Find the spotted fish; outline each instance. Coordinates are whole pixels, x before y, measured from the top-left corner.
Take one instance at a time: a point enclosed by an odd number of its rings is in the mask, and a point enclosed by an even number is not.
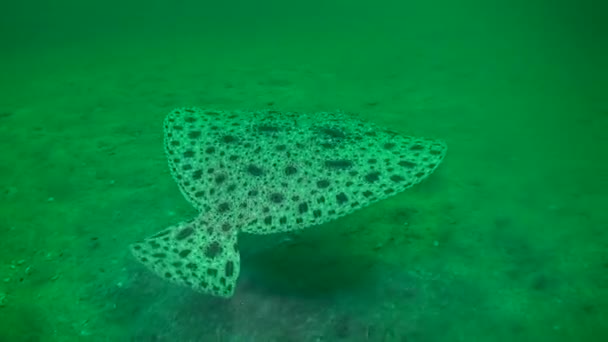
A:
[[[197,291],[221,297],[231,297],[234,293],[240,269],[238,232],[265,234],[298,230],[330,221],[410,188],[430,175],[443,160],[447,150],[446,144],[438,140],[403,136],[342,112],[297,113],[272,111],[224,111],[182,107],[171,112],[164,121],[164,145],[171,172],[183,195],[199,212],[196,218],[174,225],[130,247],[134,256],[155,273],[172,282],[188,286]]]

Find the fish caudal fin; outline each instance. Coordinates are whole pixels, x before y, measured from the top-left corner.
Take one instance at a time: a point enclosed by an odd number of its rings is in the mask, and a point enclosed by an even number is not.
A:
[[[166,229],[153,236],[132,245],[131,249],[136,258],[154,272],[163,278],[175,283],[188,286],[199,292],[203,292],[222,297],[229,297],[233,295],[240,268],[240,259],[237,244],[237,231],[207,227],[205,222],[201,220],[187,221]]]

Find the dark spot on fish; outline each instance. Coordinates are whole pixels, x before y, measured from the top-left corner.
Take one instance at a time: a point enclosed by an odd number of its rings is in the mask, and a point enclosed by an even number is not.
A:
[[[345,133],[344,132],[340,130],[335,128],[324,127],[319,129],[320,132],[332,138],[337,139],[342,139],[346,137]]]
[[[222,248],[218,241],[213,241],[212,243],[205,248],[204,253],[205,256],[212,259],[219,255],[222,251]]]
[[[188,133],[188,137],[191,139],[196,139],[200,138],[202,134],[201,131],[192,131]]]
[[[272,193],[270,196],[270,200],[274,203],[280,203],[284,201],[284,195],[280,193]]]
[[[262,126],[258,126],[258,130],[261,132],[278,132],[279,130],[279,128],[274,126],[264,125],[260,125]]]
[[[228,261],[225,266],[225,276],[229,278],[233,276],[234,272],[234,264],[232,261]]]
[[[191,227],[186,227],[177,233],[175,237],[178,240],[183,240],[189,237],[194,234],[194,229]]]
[[[339,205],[341,205],[347,202],[348,202],[348,198],[345,193],[342,192],[337,195],[336,194],[336,199]]]
[[[287,166],[285,169],[285,174],[289,176],[294,174],[297,173],[297,169],[293,166]]]
[[[417,166],[417,164],[412,162],[406,161],[401,161],[397,164],[399,165],[408,168],[413,168]]]
[[[272,216],[268,216],[264,218],[264,223],[267,225],[271,225],[272,223]]]
[[[328,160],[326,161],[325,162],[325,167],[332,169],[345,169],[349,168],[353,166],[353,162],[350,160]]]
[[[324,180],[317,181],[317,187],[320,188],[325,188],[329,187],[330,183],[329,181],[324,179]]]
[[[250,164],[247,168],[247,172],[253,176],[263,176],[264,174],[264,170],[256,165]]]
[[[192,179],[194,180],[198,180],[202,178],[203,171],[199,169],[195,171],[194,171],[192,175]]]
[[[223,202],[225,203],[221,203],[218,207],[218,211],[221,213],[224,213],[230,210],[230,204],[226,202]]]
[[[237,140],[234,136],[228,135],[226,135],[222,137],[222,142],[225,143],[232,143],[237,141]]]
[[[401,176],[397,175],[393,175],[389,178],[393,181],[396,182],[400,182],[405,180],[406,179]]]
[[[380,173],[378,172],[370,172],[365,176],[365,180],[368,182],[372,183],[379,180]]]
[[[215,177],[215,181],[217,185],[224,183],[227,178],[228,177],[224,174],[219,174]]]

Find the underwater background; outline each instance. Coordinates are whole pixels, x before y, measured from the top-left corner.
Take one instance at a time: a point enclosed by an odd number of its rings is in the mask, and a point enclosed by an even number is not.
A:
[[[116,1],[35,0],[0,4],[0,332],[0,341],[380,341],[608,341],[608,6],[598,1],[448,1],[242,0],[202,1],[184,0]],[[445,161],[428,180],[403,193],[335,221],[291,235],[241,236],[241,275],[234,298],[218,299],[167,282],[145,269],[130,253],[128,245],[195,214],[170,176],[163,149],[162,120],[171,109],[185,106],[230,110],[258,108],[308,112],[341,109],[403,134],[441,138],[450,146]]]

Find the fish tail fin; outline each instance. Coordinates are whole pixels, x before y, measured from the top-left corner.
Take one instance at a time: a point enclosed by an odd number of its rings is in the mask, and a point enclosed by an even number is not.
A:
[[[196,291],[227,298],[233,295],[240,269],[240,258],[237,243],[237,231],[207,226],[201,219],[188,222],[184,222],[166,229],[140,242],[131,245],[131,250],[136,258],[155,273],[165,279],[178,284],[188,286]]]

